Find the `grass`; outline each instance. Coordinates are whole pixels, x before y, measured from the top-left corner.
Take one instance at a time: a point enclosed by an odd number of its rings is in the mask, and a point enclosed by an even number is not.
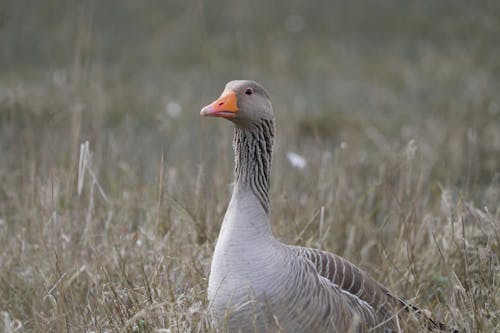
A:
[[[498,44],[491,42],[497,30],[488,19],[497,9],[478,6],[470,11],[450,8],[450,14],[420,6],[399,13],[411,23],[377,14],[365,22],[363,9],[353,5],[321,36],[326,18],[311,19],[309,9],[295,3],[295,10],[304,15],[306,31],[293,35],[277,24],[265,38],[254,37],[245,26],[233,33],[227,32],[256,9],[238,10],[219,24],[214,9],[199,1],[185,8],[173,4],[164,27],[161,11],[120,8],[130,24],[102,20],[107,7],[65,8],[62,26],[50,19],[51,11],[37,14],[47,45],[66,47],[60,54],[35,45],[36,60],[9,35],[2,40],[5,67],[0,78],[0,324],[5,332],[94,332],[210,332],[206,298],[207,274],[219,227],[230,195],[232,177],[231,124],[197,116],[199,109],[219,95],[226,80],[244,77],[259,79],[270,91],[278,121],[272,178],[272,220],[274,233],[285,243],[321,248],[349,258],[397,294],[432,312],[434,317],[466,332],[492,332],[500,330],[500,269],[498,256],[500,240],[500,116]],[[293,168],[285,156],[291,151],[302,155],[308,163],[304,169]],[[16,25],[8,20],[27,9],[13,6],[3,31],[12,32]],[[263,18],[265,22],[284,15],[277,9]],[[77,22],[74,33],[64,30],[72,20]],[[170,49],[157,42],[164,32]],[[118,29],[120,38],[113,44],[113,29]],[[170,112],[173,104],[181,107],[180,114]],[[19,31],[30,36],[30,24]],[[130,35],[119,29],[130,29],[140,36]],[[112,59],[124,51],[129,57]],[[202,49],[192,51],[197,42]],[[136,48],[138,38],[145,41]]]

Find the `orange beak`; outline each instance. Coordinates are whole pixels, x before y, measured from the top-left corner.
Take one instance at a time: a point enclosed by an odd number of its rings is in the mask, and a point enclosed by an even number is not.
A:
[[[227,118],[231,118],[235,117],[239,109],[237,105],[237,97],[235,91],[228,90],[223,92],[221,96],[217,100],[210,104],[206,106],[201,110],[200,115],[205,116],[218,117]]]

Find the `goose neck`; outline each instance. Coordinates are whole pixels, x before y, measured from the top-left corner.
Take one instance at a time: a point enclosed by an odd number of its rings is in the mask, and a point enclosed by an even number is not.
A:
[[[274,121],[270,120],[262,120],[248,127],[235,127],[234,139],[233,146],[235,154],[235,187],[242,189],[248,189],[255,195],[267,214],[269,214],[270,206],[269,192],[270,190],[270,179],[274,133]]]

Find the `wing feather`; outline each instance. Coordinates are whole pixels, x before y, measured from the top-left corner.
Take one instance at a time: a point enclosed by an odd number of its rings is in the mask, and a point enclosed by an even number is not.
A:
[[[451,329],[446,325],[435,321],[431,318],[427,317],[422,310],[405,300],[393,295],[390,291],[348,260],[334,254],[315,249],[293,246],[291,248],[296,255],[304,257],[309,261],[320,276],[328,280],[342,291],[361,303],[360,316],[365,317],[377,317],[379,322],[385,320],[387,327],[398,327],[397,317],[410,312],[414,313],[426,322],[429,330],[433,331],[437,330],[458,333],[458,330]]]

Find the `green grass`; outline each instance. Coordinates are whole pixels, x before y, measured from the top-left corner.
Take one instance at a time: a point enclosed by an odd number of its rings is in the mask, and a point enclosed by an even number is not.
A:
[[[210,259],[232,187],[231,123],[198,117],[200,108],[217,97],[228,79],[249,78],[262,82],[270,91],[277,119],[277,134],[272,175],[272,223],[276,237],[287,243],[321,248],[347,257],[399,295],[432,312],[435,318],[468,332],[492,332],[500,330],[500,247],[500,65],[495,3],[450,6],[416,2],[407,6],[386,2],[386,6],[324,5],[319,8],[294,2],[285,10],[276,4],[262,14],[262,2],[254,6],[216,2],[213,6],[198,0],[187,5],[134,5],[134,1],[115,8],[99,4],[76,6],[50,1],[52,7],[36,10],[23,3],[5,5],[2,9],[0,89],[0,327],[6,332],[206,332],[211,330],[206,310],[206,288]],[[303,14],[304,30],[296,33],[287,31],[283,22],[290,13]],[[293,168],[285,157],[290,150],[304,156],[308,164],[303,170]],[[90,142],[86,165],[79,171],[81,143]],[[165,109],[169,101],[179,104],[183,111],[173,118]],[[256,16],[262,22],[255,27],[249,25]],[[19,18],[33,18],[21,26]]]

